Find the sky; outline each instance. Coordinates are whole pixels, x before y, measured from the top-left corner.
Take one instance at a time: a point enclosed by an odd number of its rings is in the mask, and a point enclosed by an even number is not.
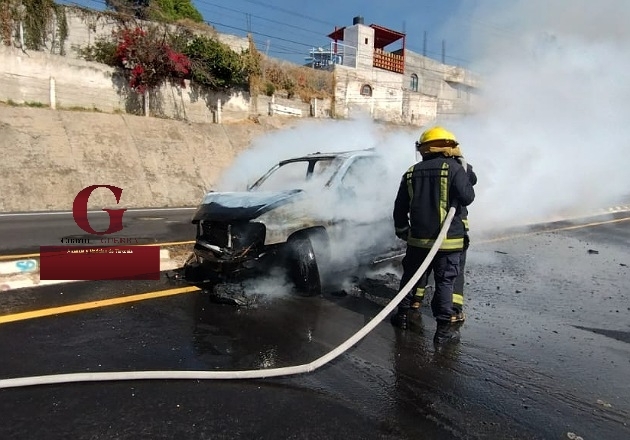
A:
[[[327,37],[335,28],[352,25],[353,17],[362,16],[366,25],[374,23],[407,34],[406,45],[412,51],[423,53],[426,33],[426,55],[441,61],[443,44],[446,63],[468,67],[470,60],[470,51],[467,45],[467,36],[472,30],[498,36],[502,35],[501,27],[487,21],[468,19],[477,4],[477,0],[391,0],[387,2],[370,0],[345,0],[341,1],[321,0],[305,0],[298,2],[287,0],[192,0],[206,21],[214,26],[219,32],[245,36],[249,28],[260,51],[267,51],[268,55],[302,64],[312,48],[329,47],[331,40]],[[60,3],[75,3],[92,9],[104,9],[104,0],[59,0]]]

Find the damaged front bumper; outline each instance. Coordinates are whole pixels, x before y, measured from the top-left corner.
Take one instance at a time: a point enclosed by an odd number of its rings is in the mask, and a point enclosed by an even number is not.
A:
[[[277,254],[278,246],[264,246],[266,229],[263,224],[256,222],[213,222],[200,220],[197,225],[197,236],[193,251],[193,257],[185,265],[185,278],[190,281],[213,282],[222,282],[229,281],[260,272],[266,271]]]

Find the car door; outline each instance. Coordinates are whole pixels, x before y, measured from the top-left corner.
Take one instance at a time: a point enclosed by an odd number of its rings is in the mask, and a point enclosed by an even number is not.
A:
[[[387,184],[387,170],[382,158],[376,155],[354,157],[341,178],[338,185],[335,189],[338,199],[335,223],[330,234],[338,249],[337,255],[341,255],[345,261],[352,261],[356,264],[361,264],[371,257],[385,252],[391,248],[392,242],[395,238],[391,213],[395,192]]]

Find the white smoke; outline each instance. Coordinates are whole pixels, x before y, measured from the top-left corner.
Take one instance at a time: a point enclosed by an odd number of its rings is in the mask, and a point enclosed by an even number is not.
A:
[[[469,22],[471,34],[466,40],[472,41],[473,68],[481,73],[483,88],[476,114],[470,118],[452,123],[450,127],[462,141],[462,148],[478,174],[477,199],[471,209],[471,228],[481,230],[551,220],[565,216],[585,214],[626,200],[630,194],[630,130],[628,104],[630,100],[630,84],[626,79],[630,61],[630,3],[623,0],[607,0],[596,2],[581,0],[560,1],[530,0],[509,1],[481,0],[472,16],[459,17],[452,24]]]
[[[222,191],[244,190],[273,166],[282,160],[318,152],[325,153],[374,148],[386,150],[393,161],[403,157],[404,164],[413,163],[414,159],[413,142],[405,138],[404,144],[391,139],[383,139],[383,127],[375,123],[368,117],[361,115],[350,120],[308,120],[289,129],[269,133],[255,140],[249,148],[240,154],[230,168],[223,173],[216,189]]]
[[[472,14],[454,19],[453,23],[469,22],[470,35],[460,35],[460,41],[470,41],[474,62],[471,69],[480,74],[482,88],[472,115],[458,120],[436,121],[455,133],[460,142],[464,155],[477,174],[476,200],[469,208],[472,233],[501,229],[523,224],[553,220],[569,215],[589,214],[593,210],[626,200],[630,193],[630,141],[630,120],[627,108],[630,101],[630,84],[626,79],[630,63],[630,5],[624,0],[605,0],[598,2],[579,0],[549,2],[545,0],[480,0]],[[342,212],[353,219],[373,217],[377,211],[390,219],[398,181],[406,169],[416,161],[413,145],[421,129],[386,128],[366,117],[347,121],[319,120],[305,122],[289,130],[274,132],[256,140],[252,147],[240,155],[221,180],[218,190],[242,190],[280,160],[312,153],[374,148],[386,154],[387,176],[367,175],[362,194],[355,203],[340,205],[322,198],[312,207],[322,214]],[[362,241],[383,239],[380,234],[368,235],[364,230],[355,237],[347,237],[339,250],[349,257]]]
[[[335,240],[334,230],[330,229],[333,264],[354,262],[358,251],[389,242],[394,246],[402,244],[395,236],[392,215],[394,201],[402,175],[416,160],[414,143],[418,136],[417,129],[409,130],[396,129],[373,121],[368,117],[362,116],[349,120],[314,120],[306,121],[291,129],[271,132],[255,140],[249,148],[238,156],[230,168],[225,171],[216,188],[220,191],[242,191],[253,183],[281,160],[298,157],[313,153],[340,152],[354,150],[373,149],[382,156],[382,170],[363,169],[358,184],[351,189],[354,195],[340,198],[338,191],[325,191],[322,184],[319,188],[311,189],[311,197],[306,204],[289,206],[290,210],[301,209],[300,214],[308,218],[315,218],[322,221],[333,220],[358,224],[351,229],[344,229],[343,239]],[[281,188],[274,184],[273,189],[293,189],[292,185]],[[343,285],[343,280],[336,280],[338,285]]]

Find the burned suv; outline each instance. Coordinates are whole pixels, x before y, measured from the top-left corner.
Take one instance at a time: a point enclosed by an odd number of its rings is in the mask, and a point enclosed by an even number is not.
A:
[[[318,295],[326,283],[338,279],[340,273],[370,262],[374,259],[401,252],[400,242],[395,236],[391,215],[399,174],[392,180],[382,157],[373,150],[357,150],[335,153],[316,153],[279,162],[243,192],[208,192],[191,220],[197,227],[196,239],[192,255],[184,267],[186,279],[195,283],[215,283],[232,280],[258,273],[268,273],[273,268],[283,269],[297,292],[306,295]]]

